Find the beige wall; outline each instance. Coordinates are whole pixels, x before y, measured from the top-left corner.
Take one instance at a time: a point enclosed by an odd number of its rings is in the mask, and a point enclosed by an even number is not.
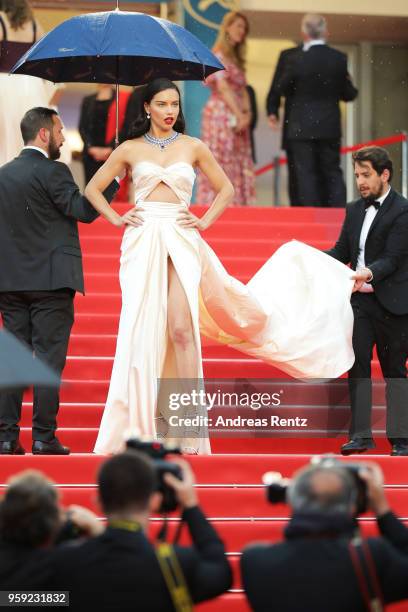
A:
[[[49,31],[56,26],[66,20],[78,14],[77,11],[68,10],[58,11],[60,10],[40,9],[35,10],[35,14],[45,31]]]
[[[408,16],[408,4],[407,0],[390,0],[386,3],[379,0],[351,0],[309,0],[306,6],[304,0],[241,0],[241,9],[251,11],[259,11],[310,12],[316,12],[328,14],[357,15],[403,16]]]

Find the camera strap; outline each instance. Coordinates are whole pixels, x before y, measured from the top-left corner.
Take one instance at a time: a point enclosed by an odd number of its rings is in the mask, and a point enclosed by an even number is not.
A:
[[[165,581],[172,599],[176,612],[193,612],[193,606],[190,595],[180,563],[177,557],[173,545],[163,542],[156,546],[155,551]]]
[[[168,534],[168,516],[164,515],[162,524],[157,534],[156,539],[159,542],[166,542]],[[173,544],[178,544],[181,534],[183,528],[185,523],[182,517],[176,529],[173,539]]]
[[[360,591],[363,597],[367,610],[371,612],[384,612],[384,601],[373,557],[366,540],[358,537],[349,542],[349,550],[353,566],[359,585]]]

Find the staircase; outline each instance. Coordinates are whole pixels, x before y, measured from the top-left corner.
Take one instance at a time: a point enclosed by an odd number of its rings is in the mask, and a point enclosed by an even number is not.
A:
[[[79,503],[101,513],[96,504],[95,475],[103,458],[91,454],[106,398],[113,358],[121,302],[118,275],[121,232],[100,218],[92,225],[81,225],[81,241],[84,258],[87,296],[76,296],[76,319],[72,333],[62,392],[58,435],[63,444],[70,446],[73,454],[67,457],[3,456],[0,464],[0,489],[11,474],[30,467],[42,470],[57,483],[65,504]],[[260,477],[266,471],[280,471],[286,476],[307,463],[313,453],[337,452],[345,437],[335,435],[347,417],[348,407],[343,405],[338,407],[331,425],[333,438],[325,435],[327,424],[322,421],[315,438],[305,437],[300,430],[277,437],[215,437],[211,442],[214,455],[207,457],[190,457],[196,475],[201,505],[224,539],[235,577],[233,590],[218,600],[200,605],[196,609],[206,612],[242,612],[249,609],[242,594],[238,567],[241,548],[253,540],[279,540],[288,515],[287,507],[267,505]],[[227,210],[219,221],[204,233],[204,237],[222,260],[228,271],[245,283],[281,244],[294,238],[321,249],[328,248],[337,239],[344,212],[336,209],[245,208]],[[315,395],[302,383],[293,383],[285,374],[270,366],[227,347],[203,346],[205,376],[209,378],[280,378],[283,385],[297,384],[294,402],[290,409],[298,415],[315,415],[325,409],[325,398],[317,390]],[[390,458],[387,440],[377,436],[377,450],[370,454],[384,469],[390,502],[397,513],[408,521],[408,458]],[[384,430],[384,391],[378,364],[375,360],[375,427],[380,437]],[[30,448],[31,395],[27,392],[24,403],[22,441],[25,448]],[[365,534],[377,533],[373,516],[366,515],[360,519]],[[408,612],[408,604],[398,604],[388,609]],[[158,529],[159,517],[151,520],[152,535]],[[123,213],[129,206],[117,203],[116,209]],[[194,211],[200,217],[204,209],[195,206]],[[175,528],[178,519],[172,518],[170,527]]]

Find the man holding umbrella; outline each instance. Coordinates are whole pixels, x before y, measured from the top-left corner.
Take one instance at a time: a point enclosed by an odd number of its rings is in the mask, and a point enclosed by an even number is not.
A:
[[[32,348],[36,356],[51,365],[60,375],[65,364],[70,332],[74,318],[73,300],[76,291],[85,292],[77,221],[89,223],[97,218],[97,212],[80,193],[68,167],[57,161],[64,139],[61,120],[55,110],[39,107],[27,111],[21,122],[21,131],[25,145],[20,155],[0,169],[0,260],[2,264],[0,275],[0,310],[5,328]],[[70,449],[62,445],[54,435],[57,427],[56,418],[59,406],[59,388],[34,387],[33,418],[33,440],[32,453],[37,454],[69,454]],[[23,389],[0,391],[0,454],[25,454],[19,440],[19,424],[21,413]],[[114,180],[106,191],[105,195],[110,202],[119,186]]]

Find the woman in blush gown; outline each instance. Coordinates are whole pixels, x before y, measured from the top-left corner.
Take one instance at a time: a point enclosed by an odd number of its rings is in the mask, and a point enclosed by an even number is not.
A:
[[[95,449],[96,453],[112,453],[122,449],[126,431],[178,440],[185,453],[210,453],[210,446],[205,426],[180,419],[180,427],[173,426],[169,402],[161,400],[156,379],[171,379],[170,390],[183,391],[187,386],[200,388],[203,377],[200,334],[276,365],[293,376],[301,378],[331,378],[339,376],[350,368],[354,359],[351,342],[353,318],[349,300],[353,284],[350,269],[323,253],[296,241],[284,245],[264,265],[246,286],[228,274],[214,252],[201,237],[200,231],[209,227],[220,215],[233,197],[233,186],[205,144],[184,134],[184,121],[177,86],[167,79],[156,79],[146,87],[144,98],[144,116],[134,125],[133,138],[120,145],[88,184],[85,193],[92,204],[107,220],[119,228],[125,228],[121,248],[120,278],[122,293],[122,305],[115,358],[107,401]],[[135,206],[121,217],[110,207],[101,193],[111,180],[128,168],[132,169],[135,193]],[[216,195],[212,204],[200,219],[188,210],[197,168],[208,176]],[[202,416],[207,408],[190,405],[183,409],[186,416]]]

